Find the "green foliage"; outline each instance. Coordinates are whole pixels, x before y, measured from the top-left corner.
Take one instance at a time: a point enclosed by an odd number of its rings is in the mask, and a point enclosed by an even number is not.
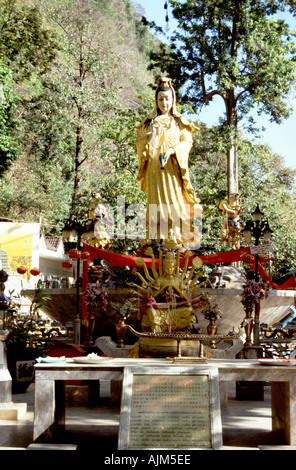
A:
[[[252,214],[258,202],[264,214],[264,219],[268,219],[271,228],[274,232],[272,238],[273,252],[272,256],[273,262],[273,272],[275,279],[279,279],[287,272],[295,268],[296,245],[295,218],[295,212],[296,196],[295,187],[296,171],[289,169],[284,166],[283,158],[278,155],[274,155],[268,146],[261,145],[251,145],[251,143],[243,140],[240,145],[240,184],[242,196],[242,204],[243,208],[242,219],[243,223],[248,219],[252,218]]]
[[[27,37],[35,24],[37,38],[41,31],[47,31],[50,38],[55,37],[56,54],[46,74],[42,64],[31,66],[30,57],[26,52],[29,74],[24,75],[20,84],[17,72],[13,71],[18,83],[17,87],[19,95],[18,133],[22,154],[0,181],[0,210],[2,216],[34,221],[41,219],[44,225],[62,227],[71,212],[84,219],[91,191],[102,190],[107,201],[115,200],[117,194],[127,194],[130,200],[134,191],[140,192],[134,177],[136,170],[136,155],[133,139],[137,116],[143,113],[141,107],[148,93],[151,74],[146,72],[147,60],[141,49],[140,37],[151,38],[151,45],[154,41],[147,28],[143,26],[139,18],[131,9],[129,3],[118,0],[103,3],[68,0],[52,1],[37,3],[43,19],[38,28],[34,21],[28,30],[20,33]],[[25,5],[19,11],[16,4],[12,2],[12,19],[26,10]],[[19,49],[15,44],[16,64],[18,59]],[[5,61],[13,63],[13,58],[9,56]],[[3,9],[3,23],[6,17]],[[6,50],[3,45],[3,55]]]
[[[295,224],[295,213],[296,193],[295,189],[296,171],[285,167],[283,158],[272,153],[271,149],[265,145],[257,145],[248,140],[240,138],[238,145],[238,151],[240,164],[239,177],[242,210],[240,218],[243,228],[247,219],[252,219],[252,214],[258,202],[264,214],[264,220],[268,219],[270,226],[273,231],[272,242],[273,248],[272,265],[274,280],[278,280],[287,272],[295,268],[296,245]],[[219,126],[208,130],[203,123],[197,123],[200,128],[199,132],[194,135],[194,143],[190,163],[191,180],[203,207],[203,230],[202,253],[211,253],[221,251],[220,230],[223,220],[222,214],[218,208],[220,200],[227,200],[227,190],[226,159],[224,151],[224,139],[221,135]]]
[[[0,0],[0,59],[4,61],[13,71],[15,80],[20,81],[27,79],[37,70],[41,73],[46,72],[55,55],[56,45],[53,34],[49,31],[43,28],[42,19],[39,9],[35,6],[29,6],[14,0]]]
[[[181,69],[182,81],[188,85],[182,99],[196,107],[211,100],[215,95],[219,95],[225,101],[227,122],[233,109],[237,108],[238,118],[243,117],[253,108],[258,106],[260,111],[267,112],[276,123],[288,115],[289,110],[286,99],[286,95],[294,84],[295,72],[296,49],[290,29],[284,20],[275,18],[275,14],[284,10],[285,2],[256,2],[256,6],[249,0],[238,2],[232,1],[208,0],[200,2],[193,0],[184,1],[171,0],[174,17],[179,21],[180,30],[171,38],[171,63],[176,62]]]
[[[16,101],[17,97],[13,90],[13,80],[11,71],[0,59],[0,177],[10,164],[19,155],[20,151],[17,139],[16,126],[16,120],[14,114],[16,107]]]
[[[12,333],[7,342],[8,350],[15,350],[19,352],[33,345],[34,336],[33,335],[34,331],[39,331],[38,323],[39,311],[44,306],[47,301],[52,300],[49,294],[43,289],[41,280],[39,280],[36,287],[35,294],[31,302],[29,315],[21,314],[18,310],[18,305],[16,304],[15,308],[10,309],[8,317],[6,320],[5,325],[7,329],[11,330]],[[20,295],[26,296],[26,292],[24,292]]]

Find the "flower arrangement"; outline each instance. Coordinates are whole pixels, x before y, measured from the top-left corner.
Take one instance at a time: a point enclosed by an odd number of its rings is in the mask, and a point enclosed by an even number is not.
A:
[[[116,311],[116,314],[119,319],[125,319],[129,317],[132,312],[133,308],[130,302],[128,301],[124,302],[126,303],[112,302],[110,303],[111,307]]]
[[[105,289],[100,289],[95,285],[90,285],[90,283],[87,287],[86,291],[84,293],[84,300],[86,308],[89,313],[93,312],[94,309],[99,306],[105,312],[108,304],[107,297],[108,295]]]
[[[245,308],[249,308],[251,309],[255,303],[259,303],[260,299],[264,297],[266,298],[268,295],[269,290],[268,289],[264,289],[262,285],[260,283],[253,280],[249,280],[246,284],[243,284],[243,290],[241,294],[241,301]]]
[[[201,291],[194,299],[193,305],[195,310],[200,310],[201,312],[207,320],[216,320],[222,317],[222,313],[220,307],[219,309],[218,304],[211,305],[209,293],[205,291]]]
[[[210,301],[208,301],[206,305],[202,308],[202,312],[206,320],[216,320],[222,317],[222,313],[220,307],[219,309],[218,304],[211,305]]]

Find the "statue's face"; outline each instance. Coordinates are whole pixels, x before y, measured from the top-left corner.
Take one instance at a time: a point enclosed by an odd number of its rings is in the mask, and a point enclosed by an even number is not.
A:
[[[172,275],[174,274],[176,269],[176,265],[175,261],[168,261],[164,260],[163,265],[163,269],[165,274]]]
[[[160,91],[157,96],[157,105],[161,113],[161,114],[165,114],[169,113],[172,107],[173,102],[173,98],[172,93],[169,89],[168,91]]]

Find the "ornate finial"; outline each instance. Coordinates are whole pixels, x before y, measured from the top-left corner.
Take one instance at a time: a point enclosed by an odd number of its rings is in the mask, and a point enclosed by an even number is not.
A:
[[[163,248],[166,250],[172,250],[177,249],[177,245],[175,241],[171,238],[166,240],[165,240]]]
[[[172,79],[168,77],[163,77],[165,76],[158,78],[158,87],[168,87],[172,88]]]

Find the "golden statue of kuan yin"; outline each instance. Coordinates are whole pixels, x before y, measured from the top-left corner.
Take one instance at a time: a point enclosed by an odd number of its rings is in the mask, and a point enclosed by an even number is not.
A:
[[[190,181],[188,164],[189,152],[192,146],[192,133],[199,129],[177,111],[175,92],[170,78],[162,77],[159,81],[155,95],[155,110],[136,128],[137,134],[137,150],[139,161],[138,181],[141,189],[147,193],[147,206],[146,215],[147,239],[164,240],[171,238],[177,243],[192,249],[200,247],[201,232],[200,228],[192,226],[192,219],[197,219],[201,216],[202,210]]]
[[[196,282],[203,272],[194,277],[194,268],[203,264],[199,257],[194,258],[189,275],[187,275],[189,257],[194,255],[191,251],[187,251],[183,270],[180,270],[180,246],[190,250],[199,248],[201,239],[201,227],[194,227],[193,220],[201,216],[202,208],[190,182],[188,160],[193,141],[191,134],[199,129],[177,111],[175,91],[170,78],[162,77],[159,81],[155,95],[155,110],[137,127],[137,151],[139,159],[138,181],[141,189],[147,193],[146,225],[147,229],[147,240],[141,244],[150,245],[154,239],[159,250],[158,268],[157,272],[152,246],[146,250],[146,254],[152,257],[152,274],[148,269],[142,257],[136,260],[136,264],[145,271],[143,275],[135,270],[143,285],[131,284],[138,289],[135,291],[142,306],[142,331],[156,333],[191,332],[196,321],[192,299],[197,288]]]
[[[193,255],[191,251],[187,251],[183,270],[180,270],[180,251],[175,252],[174,250],[167,251],[165,255],[160,251],[158,272],[157,270],[154,256],[151,248],[145,252],[152,257],[152,277],[142,257],[137,259],[135,264],[144,269],[144,276],[136,271],[137,276],[141,279],[142,287],[133,284],[137,289],[137,294],[146,300],[146,307],[142,317],[142,332],[166,332],[171,333],[183,331],[188,333],[192,331],[194,323],[196,323],[194,312],[194,294],[201,286],[195,282],[205,273],[201,272],[194,276],[194,268],[201,267],[202,263],[201,258],[195,257],[188,276],[186,277],[188,266],[189,257]]]

